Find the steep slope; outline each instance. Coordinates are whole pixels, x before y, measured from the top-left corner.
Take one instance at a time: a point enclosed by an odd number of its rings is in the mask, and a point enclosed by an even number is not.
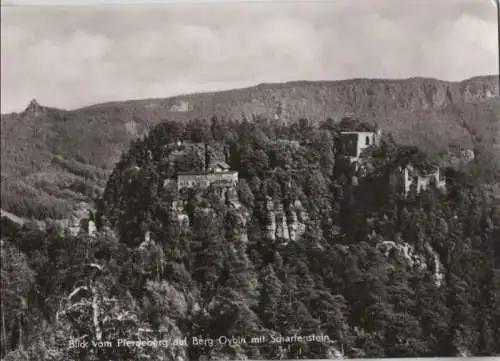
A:
[[[456,83],[424,78],[413,78],[404,80],[360,79],[326,82],[294,82],[279,84],[263,84],[249,88],[211,93],[185,95],[164,99],[151,99],[99,104],[75,110],[63,110],[45,107],[33,101],[23,113],[1,115],[2,135],[2,208],[19,215],[40,218],[61,218],[75,205],[82,201],[90,202],[103,187],[110,170],[131,141],[144,134],[154,125],[166,119],[182,121],[211,118],[215,114],[219,117],[229,119],[248,119],[265,118],[288,123],[304,118],[314,121],[322,121],[328,118],[338,120],[347,115],[375,122],[386,131],[393,133],[396,140],[404,144],[417,145],[433,154],[445,153],[449,145],[467,149],[478,148],[490,150],[499,145],[500,119],[500,102],[493,96],[498,93],[497,77],[490,76],[475,78]]]
[[[111,173],[97,213],[93,215],[94,230],[73,235],[48,226],[45,232],[15,224],[6,217],[2,218],[1,262],[4,329],[0,355],[7,360],[57,360],[192,361],[239,359],[310,359],[493,356],[500,354],[500,280],[500,208],[493,197],[494,187],[487,189],[454,170],[447,172],[447,193],[432,186],[422,191],[403,192],[400,166],[410,163],[419,169],[432,165],[430,159],[415,147],[400,146],[385,134],[363,153],[358,171],[343,157],[339,131],[371,127],[348,119],[337,124],[326,122],[314,126],[304,121],[287,126],[271,122],[226,122],[214,119],[211,123],[163,122],[129,147]],[[187,190],[173,181],[180,171],[206,169],[206,165],[224,160],[238,173],[238,182],[220,182],[224,173],[198,174],[199,185]],[[206,189],[202,181],[219,179]]]
[[[294,126],[277,128],[275,123],[225,124],[224,132],[211,131],[217,135],[205,149],[221,149],[232,169],[240,172],[235,201],[218,194],[218,188],[178,190],[176,182],[161,182],[185,167],[193,170],[203,168],[201,146],[188,136],[179,143],[174,131],[179,125],[172,122],[154,128],[144,140],[135,143],[118,164],[108,182],[98,217],[100,223],[116,227],[121,244],[163,256],[166,271],[152,272],[150,277],[164,278],[178,290],[185,289],[186,299],[195,298],[202,316],[194,319],[192,328],[186,327],[187,334],[232,335],[313,333],[329,335],[338,342],[317,350],[311,344],[285,350],[282,357],[334,358],[330,353],[343,352],[350,357],[376,357],[497,354],[493,347],[499,329],[498,303],[490,291],[500,285],[495,261],[500,253],[494,240],[498,239],[500,209],[474,183],[471,188],[450,185],[448,195],[434,189],[403,196],[390,178],[402,176],[397,170],[404,161],[427,163],[425,155],[411,147],[401,147],[385,137],[364,156],[373,168],[354,183],[351,170],[337,153],[338,132],[335,128],[305,126],[297,133]],[[492,321],[476,326],[475,307]],[[242,345],[237,355],[256,355],[252,345]],[[193,346],[189,357],[196,360],[204,352]],[[337,312],[327,300],[333,298],[343,305]],[[270,347],[257,350],[268,359]],[[150,255],[150,268],[161,269]],[[482,337],[462,337],[473,330]],[[233,256],[239,253],[239,263],[232,263]],[[233,294],[225,294],[225,287],[232,287]]]

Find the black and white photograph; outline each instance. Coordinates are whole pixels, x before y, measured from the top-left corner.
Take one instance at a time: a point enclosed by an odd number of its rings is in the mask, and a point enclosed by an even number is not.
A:
[[[365,0],[281,1],[1,0],[1,200],[0,361],[149,361],[397,359],[436,358],[500,358],[500,0]]]

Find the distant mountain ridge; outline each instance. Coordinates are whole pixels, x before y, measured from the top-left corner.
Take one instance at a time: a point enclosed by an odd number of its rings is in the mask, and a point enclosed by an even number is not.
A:
[[[76,111],[88,111],[110,106],[123,105],[131,106],[136,105],[142,105],[146,102],[159,103],[169,103],[196,98],[221,97],[221,99],[214,99],[214,103],[219,103],[226,96],[239,97],[245,100],[248,95],[256,95],[257,92],[290,89],[294,92],[294,88],[309,87],[337,90],[341,93],[346,89],[363,92],[363,88],[386,86],[388,92],[399,90],[410,90],[410,96],[427,96],[435,94],[440,96],[435,100],[444,100],[443,93],[449,97],[445,100],[452,103],[491,99],[498,96],[498,76],[478,76],[458,82],[444,81],[435,78],[419,77],[414,77],[406,79],[382,79],[360,78],[332,81],[294,81],[278,83],[262,83],[255,86],[221,91],[194,93],[163,98],[157,98],[130,100],[115,102],[106,102],[76,109]],[[433,102],[428,98],[419,103],[425,108],[432,108],[443,106],[445,102]],[[368,90],[367,95],[371,95]]]
[[[103,188],[111,169],[132,141],[147,133],[151,127],[165,120],[186,121],[196,119],[209,119],[215,115],[219,118],[256,120],[260,118],[288,123],[304,118],[317,122],[331,118],[337,121],[347,116],[374,122],[402,144],[416,145],[434,154],[446,152],[449,146],[485,151],[496,149],[500,143],[500,102],[498,96],[498,76],[481,76],[458,82],[450,82],[427,78],[413,78],[402,80],[372,79],[356,79],[336,81],[297,81],[284,83],[264,84],[242,89],[184,95],[161,99],[130,100],[121,102],[109,102],[72,110],[65,110],[43,106],[34,101],[21,113],[1,114],[2,134],[1,154],[2,158],[2,208],[19,216],[60,218],[79,202],[90,202]]]
[[[286,121],[292,121],[301,117],[312,118],[341,117],[348,113],[359,114],[384,113],[400,110],[414,111],[419,110],[440,109],[451,105],[469,102],[495,100],[498,90],[498,78],[493,75],[468,79],[462,82],[447,82],[429,78],[412,78],[404,80],[364,79],[357,79],[337,81],[296,81],[284,83],[268,83],[246,88],[223,91],[182,95],[166,98],[160,98],[103,103],[74,110],[92,116],[105,110],[119,111],[124,118],[130,120],[133,116],[152,119],[165,118],[173,119],[208,118],[215,114],[220,117],[233,118],[238,119],[244,117],[250,120],[256,115]]]

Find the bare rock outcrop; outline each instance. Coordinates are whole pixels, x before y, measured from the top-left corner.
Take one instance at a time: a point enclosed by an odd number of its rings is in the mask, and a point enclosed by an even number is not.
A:
[[[266,212],[267,216],[266,233],[267,238],[272,241],[281,241],[286,243],[290,241],[297,241],[301,235],[305,232],[306,227],[305,223],[309,219],[306,212],[300,201],[296,201],[290,204],[287,212],[284,202],[281,200],[275,200],[270,197],[266,197]]]

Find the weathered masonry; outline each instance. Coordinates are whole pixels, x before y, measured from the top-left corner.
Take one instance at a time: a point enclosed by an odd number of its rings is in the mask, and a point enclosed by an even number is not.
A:
[[[432,183],[439,189],[444,190],[446,189],[446,181],[441,172],[439,168],[435,168],[434,171],[428,173],[424,173],[410,165],[400,168],[403,176],[404,194],[407,195],[413,185],[416,187],[416,192],[418,193],[429,188]]]
[[[351,162],[357,162],[363,150],[369,147],[378,142],[380,138],[380,130],[376,133],[372,132],[343,132],[340,134],[341,154],[346,157],[350,159]]]

